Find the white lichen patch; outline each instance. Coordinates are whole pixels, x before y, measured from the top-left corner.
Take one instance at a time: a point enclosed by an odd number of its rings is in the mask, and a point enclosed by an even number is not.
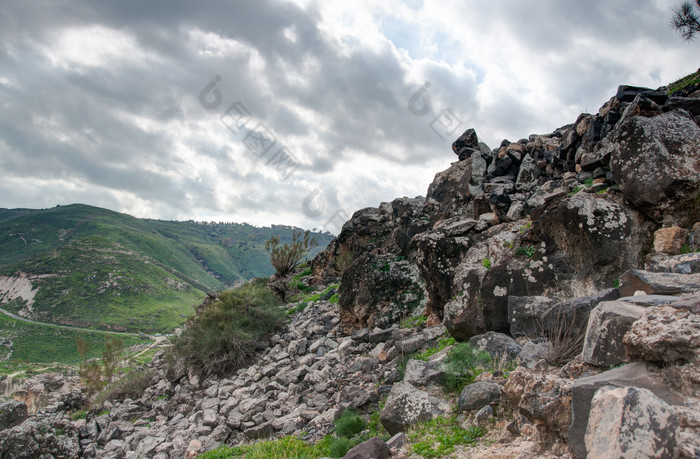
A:
[[[497,286],[496,285],[493,292],[494,296],[499,297],[503,297],[507,295],[507,289],[503,287]]]

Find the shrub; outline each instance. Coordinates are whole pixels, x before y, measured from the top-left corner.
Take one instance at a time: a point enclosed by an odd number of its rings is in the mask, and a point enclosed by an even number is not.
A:
[[[112,401],[117,400],[123,400],[127,398],[137,399],[141,397],[144,391],[148,386],[154,374],[153,370],[149,369],[142,369],[131,372],[114,382],[110,384],[95,396],[94,404],[98,405],[108,400]]]
[[[446,372],[443,378],[443,384],[447,392],[460,392],[468,384],[474,381],[475,377],[489,368],[494,368],[496,363],[487,352],[476,348],[468,343],[459,343],[452,348],[445,359],[445,368]]]
[[[273,294],[261,284],[251,282],[236,289],[221,293],[217,299],[195,315],[188,318],[180,335],[174,339],[172,352],[179,357],[192,369],[206,376],[215,374],[220,375],[228,374],[250,363],[259,347],[260,341],[284,323],[284,314]]]
[[[546,338],[550,343],[552,347],[543,357],[548,364],[556,366],[562,366],[574,359],[582,351],[585,334],[585,329],[577,324],[575,309],[571,315],[567,315],[562,306],[559,306],[555,313],[548,318],[544,324],[539,324],[542,331],[542,336]]]
[[[198,457],[201,459],[224,459],[236,457],[257,458],[261,459],[274,458],[298,458],[315,459],[330,455],[330,444],[332,440],[330,436],[325,437],[315,444],[309,444],[295,436],[288,436],[273,440],[266,440],[248,445],[241,445],[233,447],[222,446],[204,453]]]
[[[346,436],[350,437],[361,432],[366,427],[366,422],[363,417],[359,415],[357,411],[352,409],[346,409],[335,422],[336,433],[340,436]]]
[[[80,410],[76,412],[75,412],[70,415],[70,419],[74,421],[76,421],[82,419],[86,419],[88,411],[86,410]]]
[[[531,245],[529,246],[520,246],[516,248],[515,253],[516,256],[525,256],[529,258],[533,257],[536,251],[535,247]]]
[[[317,246],[318,242],[316,237],[312,237],[309,231],[302,232],[294,231],[292,238],[292,242],[288,244],[281,244],[279,236],[273,237],[266,241],[265,245],[265,249],[270,256],[271,263],[276,270],[277,276],[283,276],[289,273],[295,269],[309,250]]]
[[[352,252],[346,252],[341,255],[336,259],[335,263],[335,269],[341,274],[351,265],[354,260],[354,256]]]
[[[332,438],[330,445],[330,457],[337,458],[343,457],[347,452],[350,448],[350,440],[346,437],[342,437],[338,438]]]

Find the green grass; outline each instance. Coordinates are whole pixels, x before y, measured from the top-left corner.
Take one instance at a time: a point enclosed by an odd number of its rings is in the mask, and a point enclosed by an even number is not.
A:
[[[467,429],[462,428],[456,416],[449,417],[442,416],[420,423],[411,428],[408,434],[408,439],[412,452],[424,458],[435,458],[448,456],[455,452],[455,447],[460,446],[473,446],[477,441],[481,437],[485,434],[485,430],[481,427],[474,426]]]
[[[491,268],[492,267],[492,263],[490,259],[486,258],[485,257],[482,261],[482,264],[487,270]]]
[[[672,95],[677,92],[687,87],[700,83],[700,72],[694,72],[668,85],[668,95]]]
[[[476,376],[486,371],[491,371],[497,369],[499,362],[493,359],[488,352],[484,351],[473,346],[468,343],[464,342],[455,345],[449,352],[445,361],[445,368],[446,372],[443,381],[443,385],[447,393],[460,393],[465,386],[473,382]]]
[[[439,340],[436,346],[429,348],[418,354],[413,357],[415,360],[419,360],[427,362],[429,358],[448,347],[449,346],[456,344],[456,340],[451,337],[444,337]]]
[[[420,326],[427,322],[427,316],[420,315],[416,316],[410,317],[401,321],[399,326],[402,328],[415,328]]]
[[[79,204],[40,210],[22,209],[0,209],[0,275],[15,276],[20,272],[43,276],[32,280],[32,287],[35,291],[32,320],[106,330],[153,333],[169,333],[175,328],[181,326],[207,292],[219,291],[237,281],[268,275],[275,271],[263,246],[271,236],[281,236],[281,242],[290,241],[294,228],[285,225],[259,228],[246,224],[185,221],[181,222],[140,219],[105,209]],[[323,249],[332,238],[331,234],[316,234],[320,244],[308,256]],[[17,299],[2,307],[16,313],[25,307],[25,301]]]
[[[222,459],[235,458],[258,459],[280,458],[317,459],[323,457],[329,456],[331,452],[330,448],[332,440],[330,435],[325,437],[317,443],[308,443],[296,436],[289,436],[274,440],[261,441],[253,444],[232,447],[222,446],[198,456],[201,459]]]
[[[26,323],[0,314],[0,336],[9,338],[12,342],[12,355],[7,363],[8,365],[16,362],[49,364],[55,362],[63,364],[77,364],[80,360],[74,340],[79,336],[91,343],[87,358],[99,357],[104,346],[105,340],[110,334],[106,333],[75,330],[57,326],[50,326]],[[120,337],[124,343],[125,348],[136,345],[151,342],[146,338],[121,335],[111,335]],[[0,346],[0,350],[6,348]]]

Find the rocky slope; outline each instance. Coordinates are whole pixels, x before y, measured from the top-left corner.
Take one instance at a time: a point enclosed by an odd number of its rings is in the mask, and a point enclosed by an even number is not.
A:
[[[458,160],[434,179],[425,198],[403,198],[355,213],[335,240],[311,263],[314,280],[321,286],[340,279],[338,304],[323,300],[310,304],[276,335],[255,364],[225,378],[203,380],[159,356],[150,364],[151,382],[139,397],[94,406],[83,421],[68,419],[80,396],[72,389],[30,417],[19,401],[0,406],[0,456],[32,458],[42,453],[66,457],[192,457],[216,446],[292,434],[318,439],[332,430],[333,421],[347,406],[378,415],[387,432],[399,435],[420,421],[457,411],[462,425],[487,425],[487,440],[455,451],[457,457],[700,457],[700,253],[696,253],[700,231],[700,93],[697,87],[670,98],[664,91],[622,86],[596,115],[582,114],[572,125],[490,149],[470,129],[452,144]],[[435,347],[447,334],[483,349],[501,362],[517,362],[482,373],[454,399],[440,389],[448,347],[422,360],[405,357]],[[388,457],[383,440],[365,444],[364,457]],[[396,437],[389,442],[395,457],[409,457],[415,452]]]

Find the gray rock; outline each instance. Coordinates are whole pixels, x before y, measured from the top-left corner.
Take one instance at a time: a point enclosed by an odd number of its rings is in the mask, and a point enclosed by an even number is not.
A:
[[[374,437],[354,447],[346,453],[343,459],[389,459],[391,456],[391,449],[380,437]]]
[[[697,190],[700,173],[696,167],[700,159],[700,150],[696,147],[700,142],[700,128],[689,114],[682,110],[675,110],[652,118],[631,117],[617,124],[612,132],[604,141],[601,151],[611,154],[610,168],[625,197],[652,218],[659,220],[666,215],[674,214],[681,219],[692,217],[684,206],[691,202]]]
[[[7,401],[9,402],[0,403],[0,430],[8,429],[22,423],[28,416],[28,411],[26,403],[13,400]]]
[[[475,414],[474,419],[477,424],[481,424],[493,418],[494,414],[494,411],[491,405],[487,405],[482,408]]]
[[[647,257],[646,264],[647,270],[655,272],[665,272],[683,274],[687,274],[700,273],[700,252],[677,255],[654,254]]]
[[[515,360],[522,350],[522,347],[511,337],[505,334],[491,331],[480,335],[475,336],[469,339],[469,344],[479,348],[489,353],[492,357],[507,360]]]
[[[399,449],[405,444],[406,440],[406,434],[403,432],[399,432],[393,436],[386,442],[390,449]]]
[[[393,385],[384,407],[380,415],[380,420],[382,424],[389,433],[393,435],[406,429],[417,422],[431,419],[449,412],[449,405],[444,401],[432,396],[426,392],[418,389],[406,382],[401,382]]]
[[[404,373],[404,381],[418,387],[427,387],[440,382],[445,372],[441,362],[428,362],[412,359],[407,362]]]
[[[670,306],[661,306],[648,309],[641,318],[632,324],[622,341],[630,358],[641,359],[648,361],[672,363],[677,362],[700,362],[700,314],[690,310],[680,309]]]
[[[636,291],[643,291],[647,294],[676,295],[694,292],[700,290],[700,273],[694,274],[658,273],[634,269],[626,272],[620,279],[620,296],[633,296]]]
[[[583,360],[587,363],[599,366],[608,367],[628,361],[622,339],[634,322],[642,316],[647,308],[620,301],[601,302],[591,313],[583,345]]]
[[[578,379],[571,388],[572,400],[572,415],[571,424],[568,430],[568,443],[578,459],[586,458],[587,453],[585,442],[585,437],[588,424],[591,402],[596,391],[604,386],[621,387],[634,387],[648,389],[667,403],[673,405],[680,405],[684,403],[683,397],[667,388],[663,383],[652,376],[644,362],[636,362],[592,376]]]
[[[664,305],[678,300],[678,296],[664,295],[638,295],[636,296],[630,296],[619,298],[619,301],[634,304],[640,306],[648,307]]]
[[[477,410],[487,405],[500,404],[501,392],[499,385],[490,381],[479,381],[471,384],[465,387],[461,393],[459,399],[459,407],[463,410]]]
[[[510,326],[510,331],[513,336],[524,336],[533,337],[540,336],[543,332],[543,319],[546,313],[551,309],[556,306],[559,300],[553,298],[541,296],[508,296],[508,319]]]
[[[525,365],[529,367],[537,361],[546,358],[553,350],[552,344],[547,339],[541,338],[540,339],[530,340],[523,346],[522,350],[517,357],[518,362],[524,363]]]
[[[618,457],[672,458],[679,456],[679,437],[680,429],[679,422],[672,407],[645,388],[626,387],[614,388],[603,387],[597,391],[591,402],[591,408],[585,438],[585,444],[589,458]]]

